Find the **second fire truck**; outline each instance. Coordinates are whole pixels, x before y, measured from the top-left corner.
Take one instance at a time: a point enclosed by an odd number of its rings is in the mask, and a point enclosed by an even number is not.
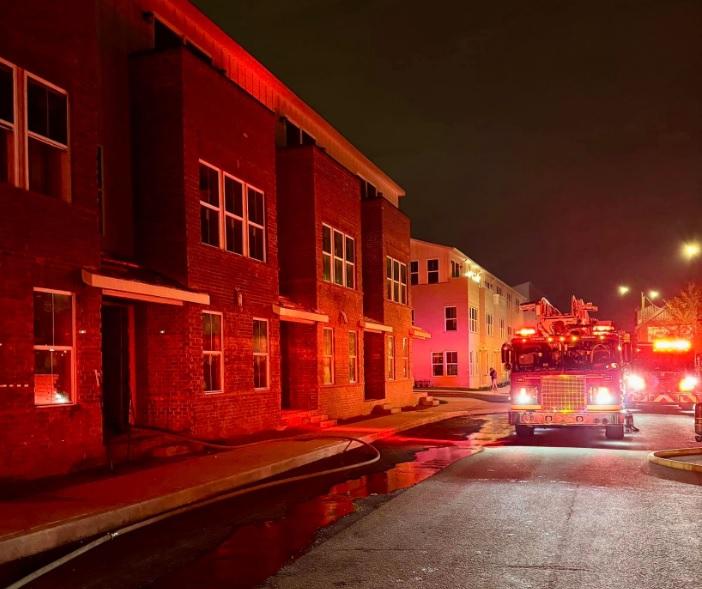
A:
[[[518,330],[515,337],[502,347],[502,359],[507,369],[511,371],[511,407],[508,420],[515,426],[518,437],[532,436],[536,427],[583,427],[603,429],[608,439],[623,439],[628,416],[624,403],[624,392],[622,386],[622,366],[628,359],[631,350],[627,334],[617,332],[610,321],[597,321],[589,315],[598,308],[572,296],[570,313],[561,313],[545,299],[521,305],[522,311],[534,314],[534,326]]]

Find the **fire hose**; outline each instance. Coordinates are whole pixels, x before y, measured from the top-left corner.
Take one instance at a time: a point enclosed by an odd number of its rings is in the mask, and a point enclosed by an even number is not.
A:
[[[325,439],[347,440],[348,443],[342,454],[348,451],[353,444],[369,448],[373,453],[373,457],[357,463],[336,467],[262,483],[228,492],[167,511],[143,520],[103,534],[90,542],[47,564],[6,587],[6,589],[19,589],[80,556],[108,542],[164,520],[219,502],[235,498],[250,493],[319,477],[326,476],[371,465],[379,461],[381,456],[379,450],[369,442],[351,436],[318,434],[320,435],[302,434],[274,440],[277,441],[299,441]],[[162,433],[171,437],[185,440],[209,447],[232,450],[261,443],[257,442],[240,445],[229,445],[193,439],[183,435],[154,428],[138,427],[134,429],[146,429]]]

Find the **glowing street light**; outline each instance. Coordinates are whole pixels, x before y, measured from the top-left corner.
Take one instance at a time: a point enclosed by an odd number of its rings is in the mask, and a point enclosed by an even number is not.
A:
[[[623,296],[629,293],[630,291],[630,287],[625,285],[620,285],[618,288],[618,292],[620,296]]]
[[[648,298],[653,301],[654,300],[660,297],[660,292],[656,290],[649,290],[647,294]]]
[[[699,242],[687,242],[682,245],[681,250],[681,255],[689,261],[699,256],[702,251],[702,247]]]

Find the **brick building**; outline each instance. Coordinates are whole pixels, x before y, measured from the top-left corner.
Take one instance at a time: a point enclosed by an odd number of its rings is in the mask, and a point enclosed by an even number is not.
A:
[[[338,419],[369,413],[376,407],[415,405],[410,363],[411,324],[408,287],[409,221],[397,208],[404,191],[252,57],[186,0],[75,0],[70,7],[48,0],[32,0],[7,6],[0,27],[0,333],[0,478],[33,478],[105,463],[107,449],[135,425],[151,426],[209,439],[229,438],[279,427],[284,421]]]
[[[515,330],[524,325],[525,317],[519,306],[526,301],[525,295],[487,271],[458,249],[412,238],[411,249],[410,276],[414,321],[431,332],[431,339],[417,341],[413,350],[414,379],[438,387],[478,388],[490,385],[489,369],[494,367],[503,382],[509,377],[501,362],[501,346],[512,337]]]

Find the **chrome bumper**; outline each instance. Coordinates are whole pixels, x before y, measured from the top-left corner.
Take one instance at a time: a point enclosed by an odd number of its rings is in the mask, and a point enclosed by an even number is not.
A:
[[[599,426],[625,424],[625,414],[621,411],[604,411],[582,412],[577,411],[565,413],[544,411],[513,410],[509,412],[509,423],[513,425],[535,425],[547,427],[554,426],[584,426],[595,427]]]

